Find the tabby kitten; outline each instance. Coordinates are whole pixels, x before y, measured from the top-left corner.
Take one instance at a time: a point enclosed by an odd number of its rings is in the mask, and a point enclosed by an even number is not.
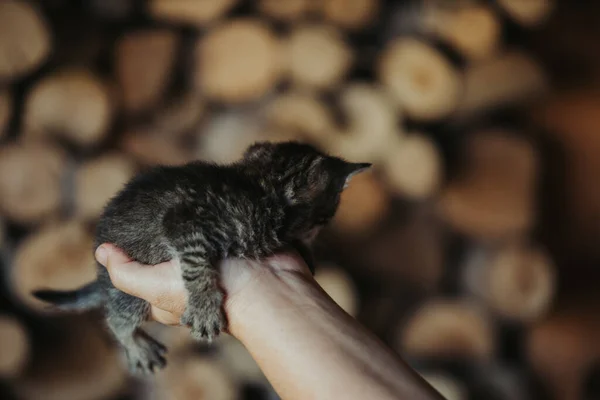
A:
[[[98,224],[95,244],[112,243],[121,249],[131,258],[143,264],[153,265],[173,259],[179,259],[188,296],[188,304],[180,322],[190,327],[193,338],[212,340],[226,327],[223,309],[223,294],[218,287],[218,262],[228,257],[259,259],[270,255],[287,246],[295,246],[306,258],[310,254],[307,246],[323,226],[330,221],[337,209],[341,193],[352,176],[371,165],[363,163],[351,163],[322,153],[311,146],[294,142],[279,143],[256,143],[249,148],[239,162],[223,166],[201,162],[174,167],[157,167],[137,176],[109,202]],[[120,291],[113,286],[106,269],[98,263],[97,280],[78,290],[67,292],[44,290],[33,293],[39,298],[55,305],[62,310],[84,310],[104,306],[108,326],[126,352],[130,369],[133,373],[149,374],[165,365],[165,347],[139,328],[149,315],[150,303]]]

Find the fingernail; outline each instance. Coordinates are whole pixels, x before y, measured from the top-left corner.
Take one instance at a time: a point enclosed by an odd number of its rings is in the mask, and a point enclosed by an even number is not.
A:
[[[105,266],[106,266],[107,261],[108,257],[108,250],[103,246],[99,246],[95,253],[96,260],[101,264]]]

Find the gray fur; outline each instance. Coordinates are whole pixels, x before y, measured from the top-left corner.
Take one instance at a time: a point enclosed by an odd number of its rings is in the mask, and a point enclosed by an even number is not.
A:
[[[223,166],[197,162],[178,167],[157,167],[134,178],[107,206],[97,227],[96,244],[112,243],[127,253],[129,257],[143,264],[153,265],[173,259],[179,260],[189,301],[181,322],[190,327],[192,337],[211,341],[227,326],[223,306],[224,296],[218,286],[219,275],[216,265],[227,257],[258,259],[268,256],[288,246],[295,246],[312,267],[308,245],[313,233],[330,221],[338,206],[340,195],[350,177],[370,164],[354,164],[326,155],[307,145],[289,142],[277,144],[258,143],[250,147],[241,161]],[[144,300],[127,295],[114,287],[105,268],[98,264],[98,279],[96,283],[74,292],[39,291],[36,295],[66,310],[81,309],[104,306],[107,324],[114,336],[125,349],[132,372],[148,374],[165,365],[165,347],[139,328],[148,317],[150,305]]]

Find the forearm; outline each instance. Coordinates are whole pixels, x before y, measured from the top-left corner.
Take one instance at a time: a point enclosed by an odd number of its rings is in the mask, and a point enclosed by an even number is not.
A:
[[[280,273],[266,272],[255,283],[256,287],[236,297],[230,320],[230,331],[246,346],[278,393],[286,400],[327,399],[442,399],[423,381],[405,364],[373,335],[365,330],[333,302],[312,279],[288,272]]]

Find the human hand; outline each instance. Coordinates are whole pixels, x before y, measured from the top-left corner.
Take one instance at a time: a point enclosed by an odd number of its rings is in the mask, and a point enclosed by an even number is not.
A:
[[[99,263],[106,267],[114,287],[130,295],[144,299],[151,304],[151,319],[166,325],[180,325],[180,320],[187,304],[187,294],[182,277],[180,264],[177,259],[152,266],[144,265],[131,260],[125,253],[115,246],[110,244],[102,244],[96,251],[96,258]],[[222,261],[218,267],[221,274],[220,284],[225,293],[225,311],[229,321],[241,312],[252,293],[259,293],[266,289],[260,285],[266,274],[282,279],[312,279],[310,272],[302,259],[295,252],[277,254],[262,261],[255,261],[239,259],[229,259]],[[243,293],[245,300],[239,300]]]

